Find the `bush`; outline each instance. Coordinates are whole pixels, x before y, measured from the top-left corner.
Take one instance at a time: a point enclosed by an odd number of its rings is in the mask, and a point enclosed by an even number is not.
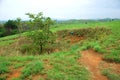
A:
[[[29,13],[25,14],[28,15],[30,19],[30,21],[29,22],[31,27],[33,31],[30,31],[27,36],[27,37],[31,39],[37,47],[40,54],[43,53],[43,50],[45,46],[51,43],[52,46],[53,40],[53,36],[54,36],[52,32],[50,30],[50,25],[54,24],[53,23],[53,22],[50,17],[45,18],[47,17],[43,17],[43,14],[42,13],[38,13],[37,15]]]

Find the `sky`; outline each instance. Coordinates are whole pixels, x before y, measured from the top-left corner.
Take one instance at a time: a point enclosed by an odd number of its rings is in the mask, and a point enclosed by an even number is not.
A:
[[[48,17],[48,16],[54,19],[96,19],[101,18],[99,19],[106,18],[120,18],[120,0],[0,0],[0,20],[2,20],[15,19],[19,17],[24,20],[28,19],[28,16],[24,14],[27,13],[32,13],[37,14],[39,12],[43,12],[44,16]]]

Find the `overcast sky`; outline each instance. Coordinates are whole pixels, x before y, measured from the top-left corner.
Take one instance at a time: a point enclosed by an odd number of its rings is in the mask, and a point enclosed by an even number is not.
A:
[[[27,16],[24,14],[29,12],[31,13],[34,13],[43,12],[44,16],[48,16],[52,18],[59,19],[88,19],[105,18],[120,18],[120,0],[0,0],[0,20],[3,20],[14,19],[18,17],[19,17],[23,19],[27,19]]]

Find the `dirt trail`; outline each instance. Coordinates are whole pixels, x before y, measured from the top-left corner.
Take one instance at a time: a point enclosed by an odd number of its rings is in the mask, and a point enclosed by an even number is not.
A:
[[[100,64],[102,61],[102,56],[93,50],[92,49],[88,49],[90,50],[82,51],[82,58],[79,59],[80,62],[86,66],[87,66],[90,71],[91,73],[92,71],[92,80],[108,80],[106,76],[105,78],[105,76],[101,74],[100,70],[99,66],[100,68]]]
[[[11,79],[16,78],[20,77],[21,73],[21,70],[24,68],[17,68],[19,69],[15,69],[11,72],[6,80],[13,80]]]

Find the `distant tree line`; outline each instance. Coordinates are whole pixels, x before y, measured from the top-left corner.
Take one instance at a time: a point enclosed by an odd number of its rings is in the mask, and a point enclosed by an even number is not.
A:
[[[15,20],[9,20],[6,22],[2,24],[0,24],[0,37],[2,37],[15,34],[21,33],[29,29],[27,22],[28,21],[22,21],[20,20],[22,19],[18,18]]]

